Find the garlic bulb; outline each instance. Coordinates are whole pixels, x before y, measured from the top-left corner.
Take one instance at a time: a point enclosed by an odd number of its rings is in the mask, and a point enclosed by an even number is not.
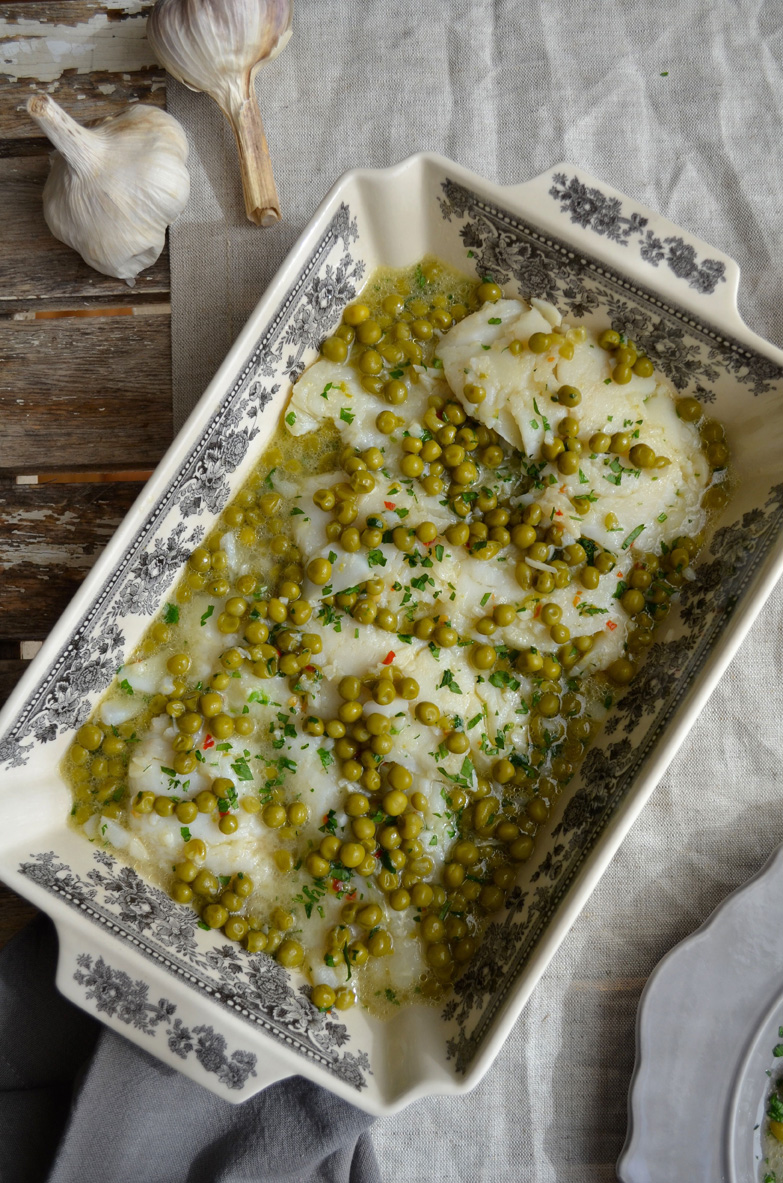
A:
[[[101,273],[124,279],[131,285],[139,272],[154,263],[164,247],[166,227],[177,217],[189,199],[190,179],[186,165],[188,146],[183,129],[173,117],[160,109],[143,105],[134,106],[92,128],[83,127],[66,114],[49,96],[39,94],[29,98],[26,109],[56,147],[43,194],[44,217],[53,235],[77,251],[87,263]]]
[[[158,0],[147,22],[147,38],[157,58],[173,77],[193,90],[204,92],[213,98],[230,121],[238,145],[247,217],[258,225],[272,225],[280,219],[280,207],[262,122],[253,88],[255,74],[263,63],[271,60],[281,52],[291,37],[292,0]]]

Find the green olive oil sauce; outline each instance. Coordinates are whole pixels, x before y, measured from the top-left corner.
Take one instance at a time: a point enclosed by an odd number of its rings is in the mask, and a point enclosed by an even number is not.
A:
[[[709,512],[725,504],[728,451],[722,428],[692,399],[679,399],[645,356],[619,334],[564,325],[551,305],[508,300],[491,280],[475,281],[428,257],[412,269],[377,271],[295,387],[282,423],[248,481],[189,559],[172,595],[88,722],[78,731],[62,767],[73,794],[72,823],[92,841],[112,847],[199,917],[198,924],[306,974],[317,1009],[345,1009],[358,1002],[386,1016],[407,1001],[438,1001],[476,954],[487,921],[503,909],[548,817],[567,788],[620,688],[629,685],[697,554]]]

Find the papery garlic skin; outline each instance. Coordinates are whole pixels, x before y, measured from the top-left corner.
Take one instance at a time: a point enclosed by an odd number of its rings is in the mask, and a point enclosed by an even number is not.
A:
[[[158,0],[147,21],[147,38],[157,59],[173,77],[191,89],[207,93],[216,101],[233,126],[239,151],[247,217],[258,225],[272,225],[280,218],[280,208],[265,136],[253,86],[254,78],[260,66],[278,56],[291,37],[292,0]]]
[[[90,266],[101,273],[133,283],[137,275],[156,261],[164,247],[166,229],[184,209],[190,193],[190,179],[187,167],[188,145],[183,129],[176,119],[158,108],[137,104],[89,129],[78,124],[45,94],[28,99],[27,110],[56,147],[43,194],[44,217],[53,235],[77,251]]]

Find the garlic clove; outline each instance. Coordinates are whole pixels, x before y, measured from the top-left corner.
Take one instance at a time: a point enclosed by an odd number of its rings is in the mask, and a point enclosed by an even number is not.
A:
[[[158,0],[147,21],[147,38],[157,58],[173,77],[191,89],[207,93],[217,102],[232,126],[238,146],[246,211],[249,219],[259,225],[272,225],[280,219],[280,207],[266,138],[253,87],[254,78],[260,66],[278,56],[291,37],[292,0]]]
[[[72,120],[48,95],[35,95],[28,100],[27,110],[56,147],[43,194],[44,217],[53,235],[77,251],[88,264],[101,273],[124,279],[131,285],[140,271],[154,263],[164,247],[166,230],[183,209],[189,197],[190,181],[186,163],[189,149],[183,129],[174,117],[157,108],[137,104],[89,129]]]

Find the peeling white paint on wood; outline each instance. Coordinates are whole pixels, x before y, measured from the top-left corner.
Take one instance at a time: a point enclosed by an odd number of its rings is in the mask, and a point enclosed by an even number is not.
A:
[[[16,21],[0,18],[0,73],[14,81],[31,78],[41,82],[54,82],[67,70],[74,70],[78,73],[136,71],[158,65],[146,38],[146,16],[138,14],[119,21],[110,21],[105,12],[100,12],[81,23],[73,25],[52,25],[42,21],[23,19]]]

